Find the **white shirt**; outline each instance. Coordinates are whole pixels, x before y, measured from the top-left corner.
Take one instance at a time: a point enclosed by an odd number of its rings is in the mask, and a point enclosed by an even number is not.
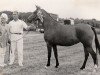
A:
[[[20,20],[14,21],[13,19],[10,23],[9,21],[9,28],[11,29],[9,29],[11,33],[23,33],[23,28],[27,29],[28,26],[27,25],[24,21]]]

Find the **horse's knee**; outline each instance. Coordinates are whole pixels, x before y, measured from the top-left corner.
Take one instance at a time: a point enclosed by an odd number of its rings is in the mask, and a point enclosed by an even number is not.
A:
[[[88,57],[89,55],[88,51],[86,54],[85,52],[85,57]]]

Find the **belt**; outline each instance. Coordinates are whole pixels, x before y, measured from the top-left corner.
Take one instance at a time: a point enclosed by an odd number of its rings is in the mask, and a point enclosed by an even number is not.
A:
[[[12,34],[16,34],[21,35],[23,33],[10,33]]]

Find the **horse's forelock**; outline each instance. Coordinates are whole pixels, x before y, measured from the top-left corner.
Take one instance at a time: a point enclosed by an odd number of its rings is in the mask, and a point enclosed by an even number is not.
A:
[[[40,22],[43,22],[43,18],[44,16],[42,9],[36,10],[37,12],[36,13],[37,17],[42,21]]]

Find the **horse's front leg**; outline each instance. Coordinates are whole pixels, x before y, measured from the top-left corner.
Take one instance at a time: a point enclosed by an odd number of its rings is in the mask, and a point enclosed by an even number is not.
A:
[[[48,59],[46,67],[47,65],[47,67],[50,66],[50,61],[52,49],[52,46],[49,44],[47,44],[48,55]]]
[[[54,67],[58,68],[59,64],[58,57],[57,46],[55,45],[53,45],[54,57],[55,55],[56,62],[56,66]]]

